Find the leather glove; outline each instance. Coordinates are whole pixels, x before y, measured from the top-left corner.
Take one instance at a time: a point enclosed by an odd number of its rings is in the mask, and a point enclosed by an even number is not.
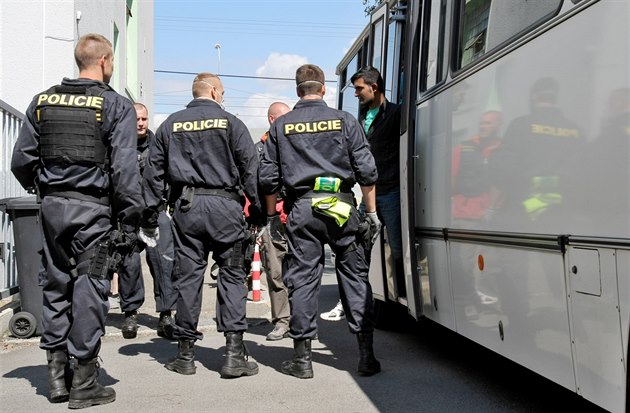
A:
[[[370,225],[371,241],[372,246],[380,234],[382,225],[378,217],[376,212],[366,212],[366,217],[367,221]]]
[[[148,247],[152,248],[157,246],[157,241],[159,238],[159,227],[150,228],[144,227],[140,227],[138,234],[138,238]]]
[[[279,242],[283,242],[285,238],[285,229],[280,219],[280,214],[275,214],[275,215],[267,217],[267,231],[269,232],[270,238],[274,241]]]

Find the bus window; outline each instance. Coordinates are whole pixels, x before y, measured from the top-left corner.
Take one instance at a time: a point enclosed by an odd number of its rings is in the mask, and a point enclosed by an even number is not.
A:
[[[346,111],[358,117],[358,99],[355,98],[354,93],[354,88],[350,80],[352,76],[359,68],[359,63],[361,54],[360,50],[351,60],[344,71],[342,79],[343,83],[344,84],[340,85],[342,94],[341,99],[341,103],[339,109]]]
[[[386,68],[384,74],[385,92],[385,96],[388,101],[396,101],[392,99],[392,91],[394,79],[394,74],[398,68],[394,68],[394,55],[396,52],[395,46],[396,36],[396,22],[390,22],[388,29],[387,46],[386,50],[387,50],[386,56],[387,56]]]
[[[373,33],[372,42],[373,52],[371,65],[376,68],[381,72],[383,69],[383,18],[380,18],[377,22],[373,24]]]
[[[510,1],[500,0],[467,0],[462,2],[462,8],[460,26],[461,30],[459,52],[459,68],[465,67],[505,42],[529,30],[556,15],[562,3],[562,0],[514,0]]]
[[[443,52],[444,34],[444,16],[446,4],[446,0],[432,0],[425,3],[428,7],[430,15],[428,17],[428,32],[425,28],[425,33],[428,33],[428,38],[425,43],[426,51],[426,59],[424,65],[424,74],[426,78],[426,82],[422,88],[426,90],[441,82],[444,78]],[[425,8],[425,17],[427,11]],[[427,22],[426,16],[424,21]]]
[[[402,83],[404,68],[403,69],[404,55],[404,16],[402,9],[399,14],[393,16],[388,25],[388,31],[386,53],[386,66],[383,74],[385,86],[385,96],[387,100],[396,103],[402,103],[403,94]]]

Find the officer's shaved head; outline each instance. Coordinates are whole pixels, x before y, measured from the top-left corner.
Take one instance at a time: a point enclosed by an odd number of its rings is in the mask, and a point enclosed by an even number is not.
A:
[[[137,102],[133,104],[135,109],[138,110],[142,110],[142,109],[148,112],[148,111],[147,107],[144,104]]]
[[[90,67],[98,65],[100,59],[103,57],[109,58],[113,54],[112,45],[110,41],[102,35],[94,33],[91,33],[81,36],[75,48],[74,55],[79,70],[83,70]]]
[[[306,64],[299,67],[296,72],[297,95],[301,97],[306,95],[319,94],[323,95],[325,78],[322,69],[315,65],[311,64]]]
[[[290,107],[286,103],[282,102],[274,102],[269,106],[267,114],[268,120],[270,125],[279,117],[291,111]]]
[[[222,83],[220,79],[217,75],[207,72],[203,72],[198,74],[193,81],[192,88],[192,93],[194,98],[205,97],[212,97],[212,90],[214,89],[223,93],[223,88]]]

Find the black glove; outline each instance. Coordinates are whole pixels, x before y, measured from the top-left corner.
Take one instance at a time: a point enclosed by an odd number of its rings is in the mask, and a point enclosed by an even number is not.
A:
[[[358,236],[367,250],[371,251],[372,247],[379,235],[381,230],[382,225],[378,219],[376,212],[371,213],[367,213],[362,221],[359,225],[358,230]]]
[[[275,214],[275,215],[267,217],[267,227],[266,227],[272,241],[281,242],[285,241],[285,225],[281,222],[279,213]]]
[[[264,227],[267,223],[267,215],[259,208],[255,204],[250,204],[248,208],[248,216],[245,221],[250,225],[260,228]]]
[[[370,225],[371,239],[371,244],[373,245],[378,237],[381,231],[382,225],[378,217],[376,212],[366,212],[366,217],[367,223],[368,221]]]

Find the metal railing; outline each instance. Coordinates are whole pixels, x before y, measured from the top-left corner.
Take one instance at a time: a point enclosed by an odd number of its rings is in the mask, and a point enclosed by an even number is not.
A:
[[[0,141],[0,199],[23,196],[27,195],[13,175],[10,168],[13,149],[23,122],[24,115],[4,101],[0,99],[0,125],[2,132],[2,137]],[[5,298],[18,292],[17,274],[13,230],[9,215],[5,213],[0,213],[0,298]]]

